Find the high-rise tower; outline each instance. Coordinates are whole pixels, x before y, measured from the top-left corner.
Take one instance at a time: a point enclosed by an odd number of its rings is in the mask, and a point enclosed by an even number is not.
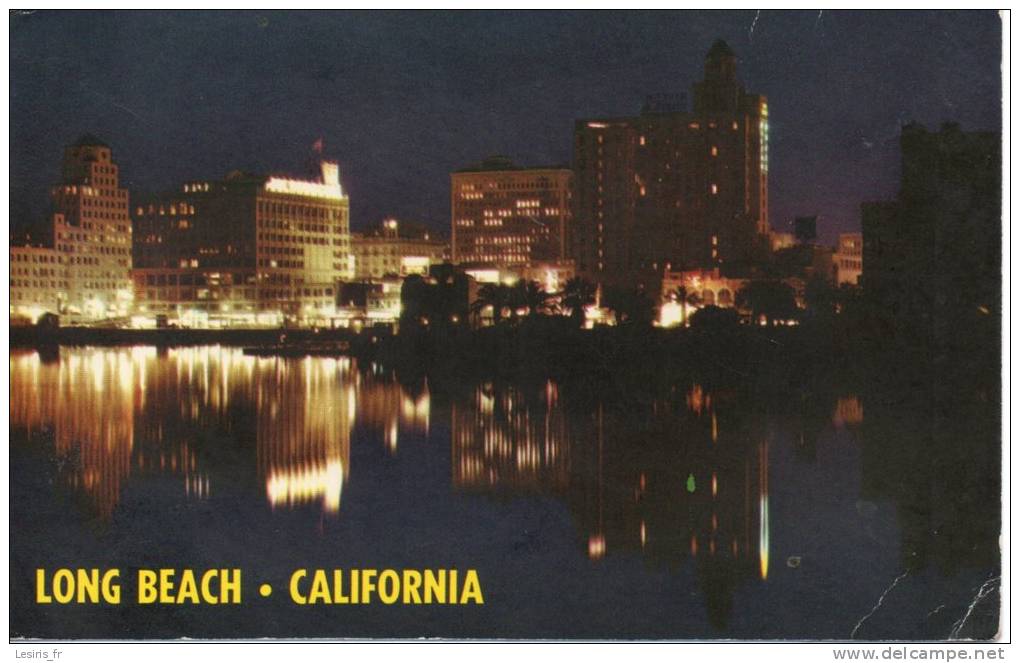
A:
[[[736,76],[736,56],[725,42],[718,39],[706,54],[704,79],[694,85],[694,110],[648,107],[637,117],[578,120],[575,125],[574,162],[575,180],[573,254],[582,273],[604,282],[656,284],[666,269],[719,268],[725,273],[742,273],[755,263],[768,241],[768,105],[764,96],[746,93]]]

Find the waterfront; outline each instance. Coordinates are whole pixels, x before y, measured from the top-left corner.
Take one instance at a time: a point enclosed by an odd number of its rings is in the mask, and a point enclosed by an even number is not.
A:
[[[445,382],[422,377],[402,379],[379,365],[360,365],[353,359],[248,357],[238,348],[208,347],[62,347],[57,355],[15,349],[11,355],[12,581],[11,635],[71,638],[178,637],[353,637],[816,638],[850,639],[988,637],[996,616],[997,592],[963,619],[980,588],[998,575],[996,486],[999,449],[996,400],[961,387],[951,426],[932,432],[935,414],[884,384],[829,378],[823,389],[752,395],[736,386],[685,381],[630,395],[591,384],[548,380]],[[41,606],[34,604],[34,568],[243,568],[245,601],[239,606]],[[287,578],[297,568],[475,568],[485,594],[485,606],[295,606],[286,595]],[[268,599],[257,594],[262,581],[278,590]]]

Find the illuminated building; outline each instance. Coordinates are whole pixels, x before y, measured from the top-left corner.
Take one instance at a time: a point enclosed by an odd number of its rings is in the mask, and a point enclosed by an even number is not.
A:
[[[379,324],[392,325],[399,321],[401,309],[401,295],[403,280],[399,277],[387,277],[370,280],[340,284],[336,316],[341,326],[357,328]]]
[[[862,253],[863,242],[861,233],[846,233],[840,234],[835,257],[836,265],[836,279],[837,285],[848,284],[857,285],[862,273]]]
[[[571,170],[564,168],[525,168],[517,166],[505,157],[492,157],[476,166],[451,173],[452,257],[454,263],[476,263],[499,267],[513,267],[536,261],[562,260],[567,257],[571,210]]]
[[[772,251],[778,251],[780,250],[794,247],[796,243],[794,234],[786,232],[778,232],[774,231],[770,233],[770,242]]]
[[[406,224],[401,225],[396,219],[385,219],[379,227],[368,232],[352,234],[351,243],[355,267],[354,278],[360,281],[378,279],[388,276],[404,277],[413,274],[427,274],[430,265],[443,263],[446,257],[447,248],[445,243],[430,237],[429,233],[423,229],[412,229]]]
[[[323,160],[319,177],[313,180],[258,176],[235,172],[218,182],[187,182],[178,191],[141,201],[134,207],[134,288],[139,312],[178,318],[182,324],[279,324],[282,317],[301,323],[317,323],[334,316],[337,283],[352,278],[354,270],[349,231],[349,200],[341,187],[337,164]]]
[[[648,103],[639,116],[577,120],[574,135],[574,160],[575,184],[572,252],[580,273],[601,282],[656,285],[664,269],[720,268],[725,272],[744,272],[769,247],[768,188],[768,105],[765,96],[746,93],[736,77],[736,56],[725,42],[718,40],[706,56],[704,81],[694,84],[694,112],[687,112],[685,102]]]
[[[660,326],[668,327],[684,324],[697,309],[703,306],[717,306],[723,308],[731,308],[735,306],[737,293],[748,283],[748,279],[724,277],[718,269],[705,270],[665,271],[661,283]],[[682,292],[687,298],[686,304],[679,299]]]
[[[61,255],[53,248],[34,246],[12,246],[10,248],[10,312],[13,320],[35,323],[42,314],[49,313],[58,314],[65,307],[68,285]]]
[[[131,225],[128,216],[128,190],[119,187],[118,167],[112,160],[110,147],[94,136],[85,135],[65,149],[61,183],[51,188],[52,226],[47,228],[46,247],[12,247],[12,314],[33,316],[27,312],[52,312],[78,322],[124,317],[130,312],[132,295],[129,274],[131,263]]]

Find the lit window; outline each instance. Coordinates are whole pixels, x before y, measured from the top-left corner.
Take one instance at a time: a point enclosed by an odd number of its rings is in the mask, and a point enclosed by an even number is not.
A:
[[[712,184],[711,185],[711,193],[715,196],[718,192],[718,185],[714,183]]]
[[[714,156],[718,156],[718,147],[713,145],[711,148],[711,156],[716,157]]]
[[[639,144],[643,146],[647,143],[646,142],[645,136],[641,135],[639,140]]]

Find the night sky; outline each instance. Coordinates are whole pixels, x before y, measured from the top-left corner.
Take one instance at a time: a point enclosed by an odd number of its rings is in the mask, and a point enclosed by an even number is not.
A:
[[[1001,130],[1001,25],[996,12],[599,12],[151,13],[145,12],[43,13],[11,14],[11,223],[41,224],[47,209],[47,189],[58,179],[63,146],[89,131],[111,144],[125,186],[134,192],[170,190],[185,180],[222,177],[231,170],[303,174],[316,138],[323,137],[326,154],[340,161],[342,182],[351,197],[353,229],[361,229],[387,215],[448,229],[450,171],[502,153],[525,165],[570,164],[573,121],[577,118],[637,114],[647,93],[690,93],[690,84],[701,78],[704,55],[715,38],[725,38],[739,56],[738,75],[748,91],[768,95],[770,115],[770,211],[773,228],[788,231],[793,215],[819,214],[821,238],[832,242],[838,232],[859,229],[859,203],[894,196],[898,178],[898,138],[901,124],[914,119],[934,128],[951,119],[967,130]]]

